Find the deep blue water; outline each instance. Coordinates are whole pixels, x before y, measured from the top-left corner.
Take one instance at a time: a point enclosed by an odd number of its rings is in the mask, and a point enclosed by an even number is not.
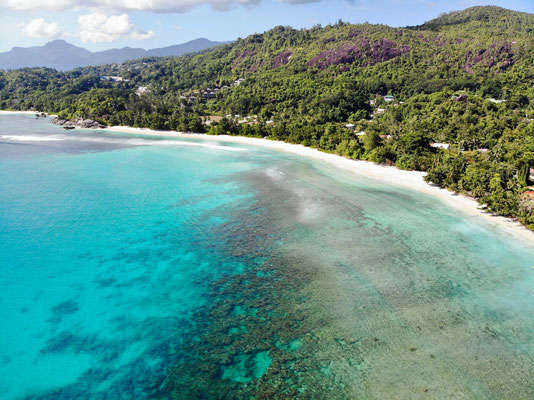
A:
[[[0,399],[44,399],[245,398],[266,396],[284,398],[420,398],[430,393],[432,398],[531,398],[534,394],[534,279],[532,247],[493,229],[480,218],[464,215],[427,196],[373,182],[306,159],[249,146],[189,139],[174,140],[79,130],[66,132],[42,119],[19,115],[0,118]]]

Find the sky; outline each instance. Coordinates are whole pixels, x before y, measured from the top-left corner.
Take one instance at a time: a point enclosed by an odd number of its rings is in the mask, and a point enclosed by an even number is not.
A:
[[[341,20],[352,23],[370,22],[398,26],[418,25],[443,13],[476,5],[495,5],[519,11],[534,13],[534,0],[0,0],[0,52],[8,51],[15,46],[25,47],[42,45],[54,39],[64,39],[70,43],[95,51],[128,46],[149,49],[178,44],[202,37],[217,41],[227,41],[265,31],[279,25],[290,26],[297,28],[308,28],[318,24],[326,25]]]

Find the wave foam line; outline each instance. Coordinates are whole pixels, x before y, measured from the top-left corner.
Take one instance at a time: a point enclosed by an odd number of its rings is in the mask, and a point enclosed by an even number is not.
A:
[[[198,143],[175,140],[148,140],[139,138],[137,139],[126,138],[128,139],[112,138],[101,138],[59,135],[49,136],[16,135],[15,135],[0,135],[0,139],[13,141],[34,142],[68,141],[114,144],[125,144],[135,146],[167,146],[182,147],[191,146],[204,147],[218,150],[239,152],[240,151],[245,151],[245,149],[241,148],[217,145],[202,143]]]
[[[65,136],[58,135],[54,136],[39,136],[19,135],[0,135],[0,139],[8,140],[23,141],[63,141],[67,140]]]

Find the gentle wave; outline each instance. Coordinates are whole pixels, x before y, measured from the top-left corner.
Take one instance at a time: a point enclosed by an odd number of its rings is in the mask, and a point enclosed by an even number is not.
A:
[[[58,141],[72,141],[111,144],[124,144],[134,146],[175,146],[177,147],[192,146],[204,147],[219,150],[239,152],[247,150],[241,148],[224,146],[201,143],[184,142],[176,140],[150,140],[138,138],[102,138],[84,137],[68,136],[64,135],[44,136],[8,135],[1,135],[0,139],[6,140],[25,141],[39,142]]]
[[[242,148],[222,146],[203,143],[185,142],[174,140],[153,140],[139,139],[135,139],[128,139],[124,140],[124,143],[141,146],[176,146],[180,147],[185,146],[196,146],[228,151],[247,151]]]
[[[35,136],[15,135],[0,135],[0,139],[8,140],[25,141],[62,141],[66,140],[66,136],[62,135],[48,136]]]

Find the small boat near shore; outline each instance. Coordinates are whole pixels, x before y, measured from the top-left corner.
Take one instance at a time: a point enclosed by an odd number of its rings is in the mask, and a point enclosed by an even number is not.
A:
[[[73,126],[64,126],[63,128],[66,130],[72,130],[76,128]]]

